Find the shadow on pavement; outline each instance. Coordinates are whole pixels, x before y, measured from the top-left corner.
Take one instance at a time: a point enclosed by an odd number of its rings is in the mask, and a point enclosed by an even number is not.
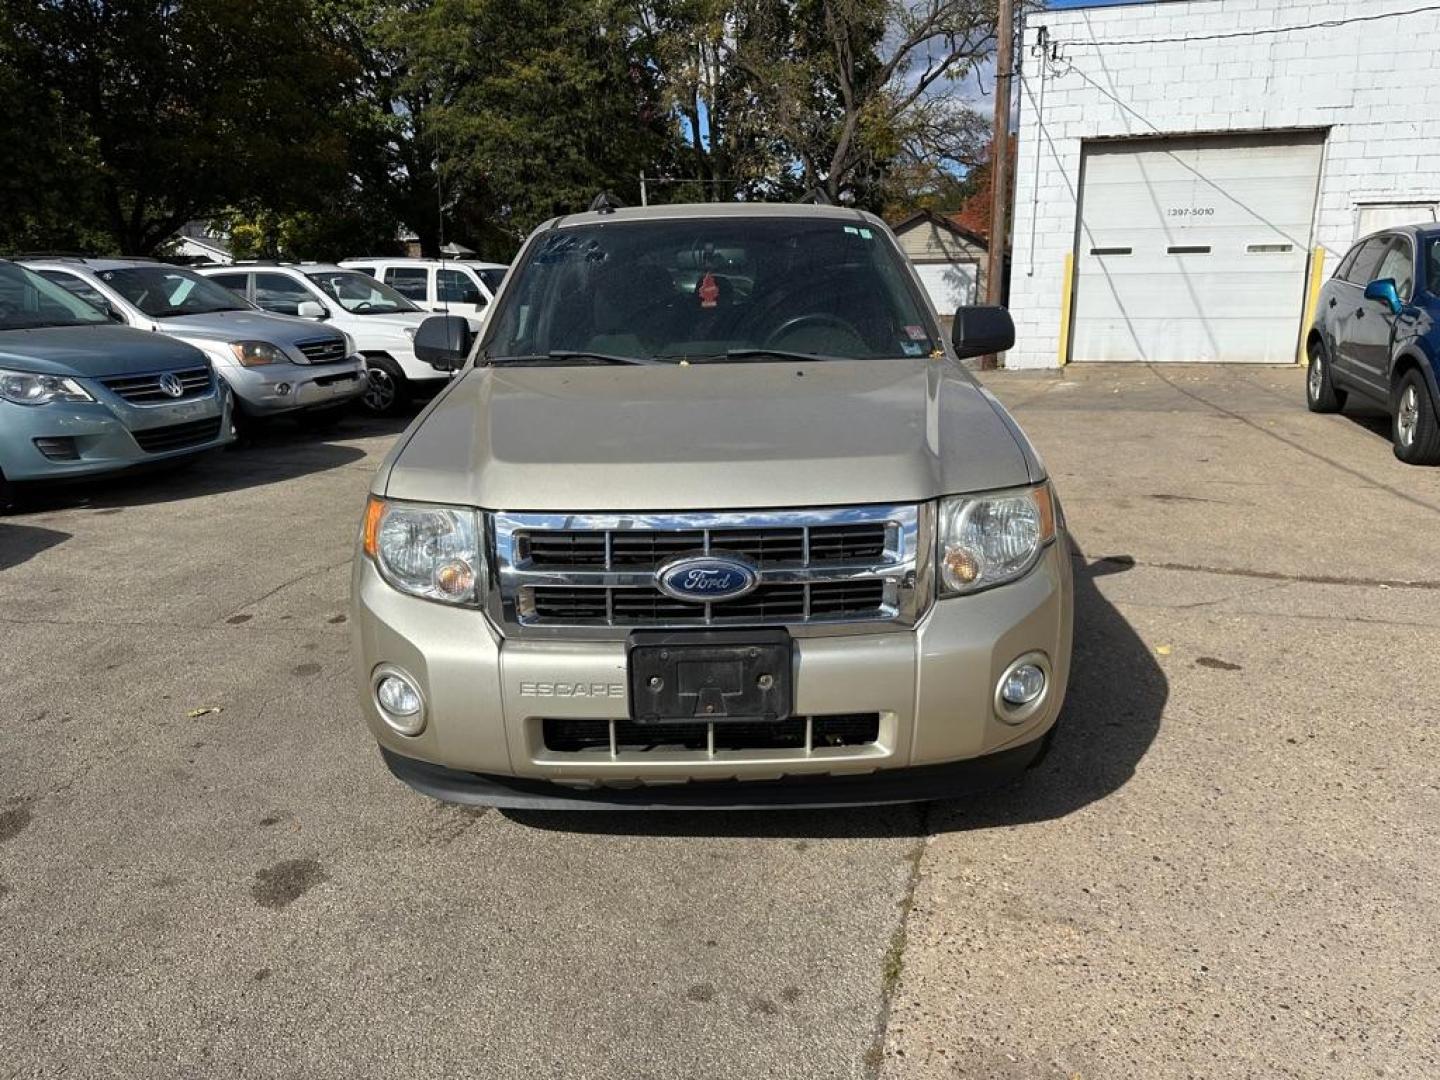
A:
[[[48,549],[70,539],[72,534],[42,527],[9,523],[0,519],[0,571],[19,565]]]
[[[1060,818],[1105,797],[1126,783],[1156,736],[1168,694],[1168,682],[1146,643],[1094,585],[1098,578],[1130,569],[1135,563],[1130,556],[1112,556],[1088,564],[1076,548],[1074,649],[1068,693],[1050,753],[1033,769],[1008,786],[937,803],[821,810],[748,811],[576,812],[502,811],[507,818],[527,827],[566,832],[656,836],[833,837],[895,837],[1029,823]]]
[[[1095,585],[1096,579],[1133,568],[1134,560],[1128,556],[1105,557],[1087,564],[1078,547],[1074,549],[1076,608],[1071,678],[1050,754],[1017,784],[997,792],[933,804],[930,830],[940,832],[1042,821],[1063,817],[1107,796],[1125,784],[1156,737],[1169,693],[1168,680],[1145,642]]]
[[[1341,415],[1356,426],[1364,429],[1368,432],[1382,438],[1387,445],[1392,443],[1392,418],[1389,413],[1376,404],[1348,402]]]

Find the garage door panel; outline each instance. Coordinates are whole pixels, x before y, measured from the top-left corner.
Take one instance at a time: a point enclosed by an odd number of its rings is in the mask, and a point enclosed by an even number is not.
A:
[[[1177,362],[1293,363],[1295,354],[1294,340],[1279,341],[1267,331],[1272,322],[1268,317],[1250,318],[1238,317],[1179,320],[1117,315],[1090,320],[1075,336],[1072,357],[1076,362],[1113,360],[1119,353],[1134,361],[1159,363]]]
[[[1292,360],[1299,324],[1321,148],[1318,134],[1300,133],[1269,138],[1211,137],[1157,140],[1085,148],[1080,222],[1071,359],[1110,360],[1210,359],[1261,362]]]

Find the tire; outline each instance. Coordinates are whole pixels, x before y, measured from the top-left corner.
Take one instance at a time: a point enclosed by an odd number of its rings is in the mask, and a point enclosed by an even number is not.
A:
[[[1392,432],[1395,456],[1408,465],[1440,465],[1440,422],[1424,376],[1418,369],[1412,368],[1403,375],[1396,389],[1392,414]]]
[[[20,494],[16,486],[5,478],[2,471],[0,474],[0,516],[16,512],[21,509],[21,499]]]
[[[370,415],[380,417],[393,416],[407,405],[410,397],[408,381],[399,366],[388,357],[366,357],[366,369],[367,387],[360,403],[364,411]]]
[[[257,433],[264,427],[266,422],[260,418],[248,415],[237,406],[232,408],[231,419],[231,428],[236,440],[229,445],[233,448],[239,448],[251,442]]]
[[[1345,404],[1347,393],[1334,387],[1331,375],[1331,366],[1323,342],[1316,340],[1311,342],[1308,348],[1309,361],[1307,369],[1306,388],[1307,405],[1310,411],[1318,413],[1332,413],[1340,411]]]

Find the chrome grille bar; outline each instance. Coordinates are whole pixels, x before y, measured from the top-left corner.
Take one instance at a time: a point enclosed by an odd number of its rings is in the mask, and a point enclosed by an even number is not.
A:
[[[689,627],[751,625],[815,626],[842,633],[847,625],[866,630],[912,625],[926,609],[931,586],[930,569],[933,523],[929,503],[752,512],[711,512],[636,514],[553,514],[498,512],[490,516],[495,584],[490,597],[491,616],[508,631],[523,636],[622,638],[633,627]],[[656,588],[656,569],[680,555],[727,551],[732,547],[763,553],[754,563],[759,583],[755,591],[737,600],[690,604],[667,597]],[[816,558],[813,545],[821,539],[843,556],[858,551],[867,557]],[[694,547],[685,552],[668,539],[676,534],[694,535]],[[636,552],[654,551],[653,560],[635,563]],[[764,561],[766,550],[784,553],[779,561]],[[568,559],[571,565],[545,564],[543,560]],[[625,597],[625,610],[620,612],[616,594]],[[796,559],[795,534],[803,536]],[[722,545],[712,541],[720,532],[726,536]],[[879,526],[868,540],[866,526]]]

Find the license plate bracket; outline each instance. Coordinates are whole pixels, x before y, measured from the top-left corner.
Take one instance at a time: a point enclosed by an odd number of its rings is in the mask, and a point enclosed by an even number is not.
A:
[[[626,639],[630,719],[638,723],[697,722],[780,722],[790,717],[793,706],[793,641],[785,629],[681,631],[634,631]]]

